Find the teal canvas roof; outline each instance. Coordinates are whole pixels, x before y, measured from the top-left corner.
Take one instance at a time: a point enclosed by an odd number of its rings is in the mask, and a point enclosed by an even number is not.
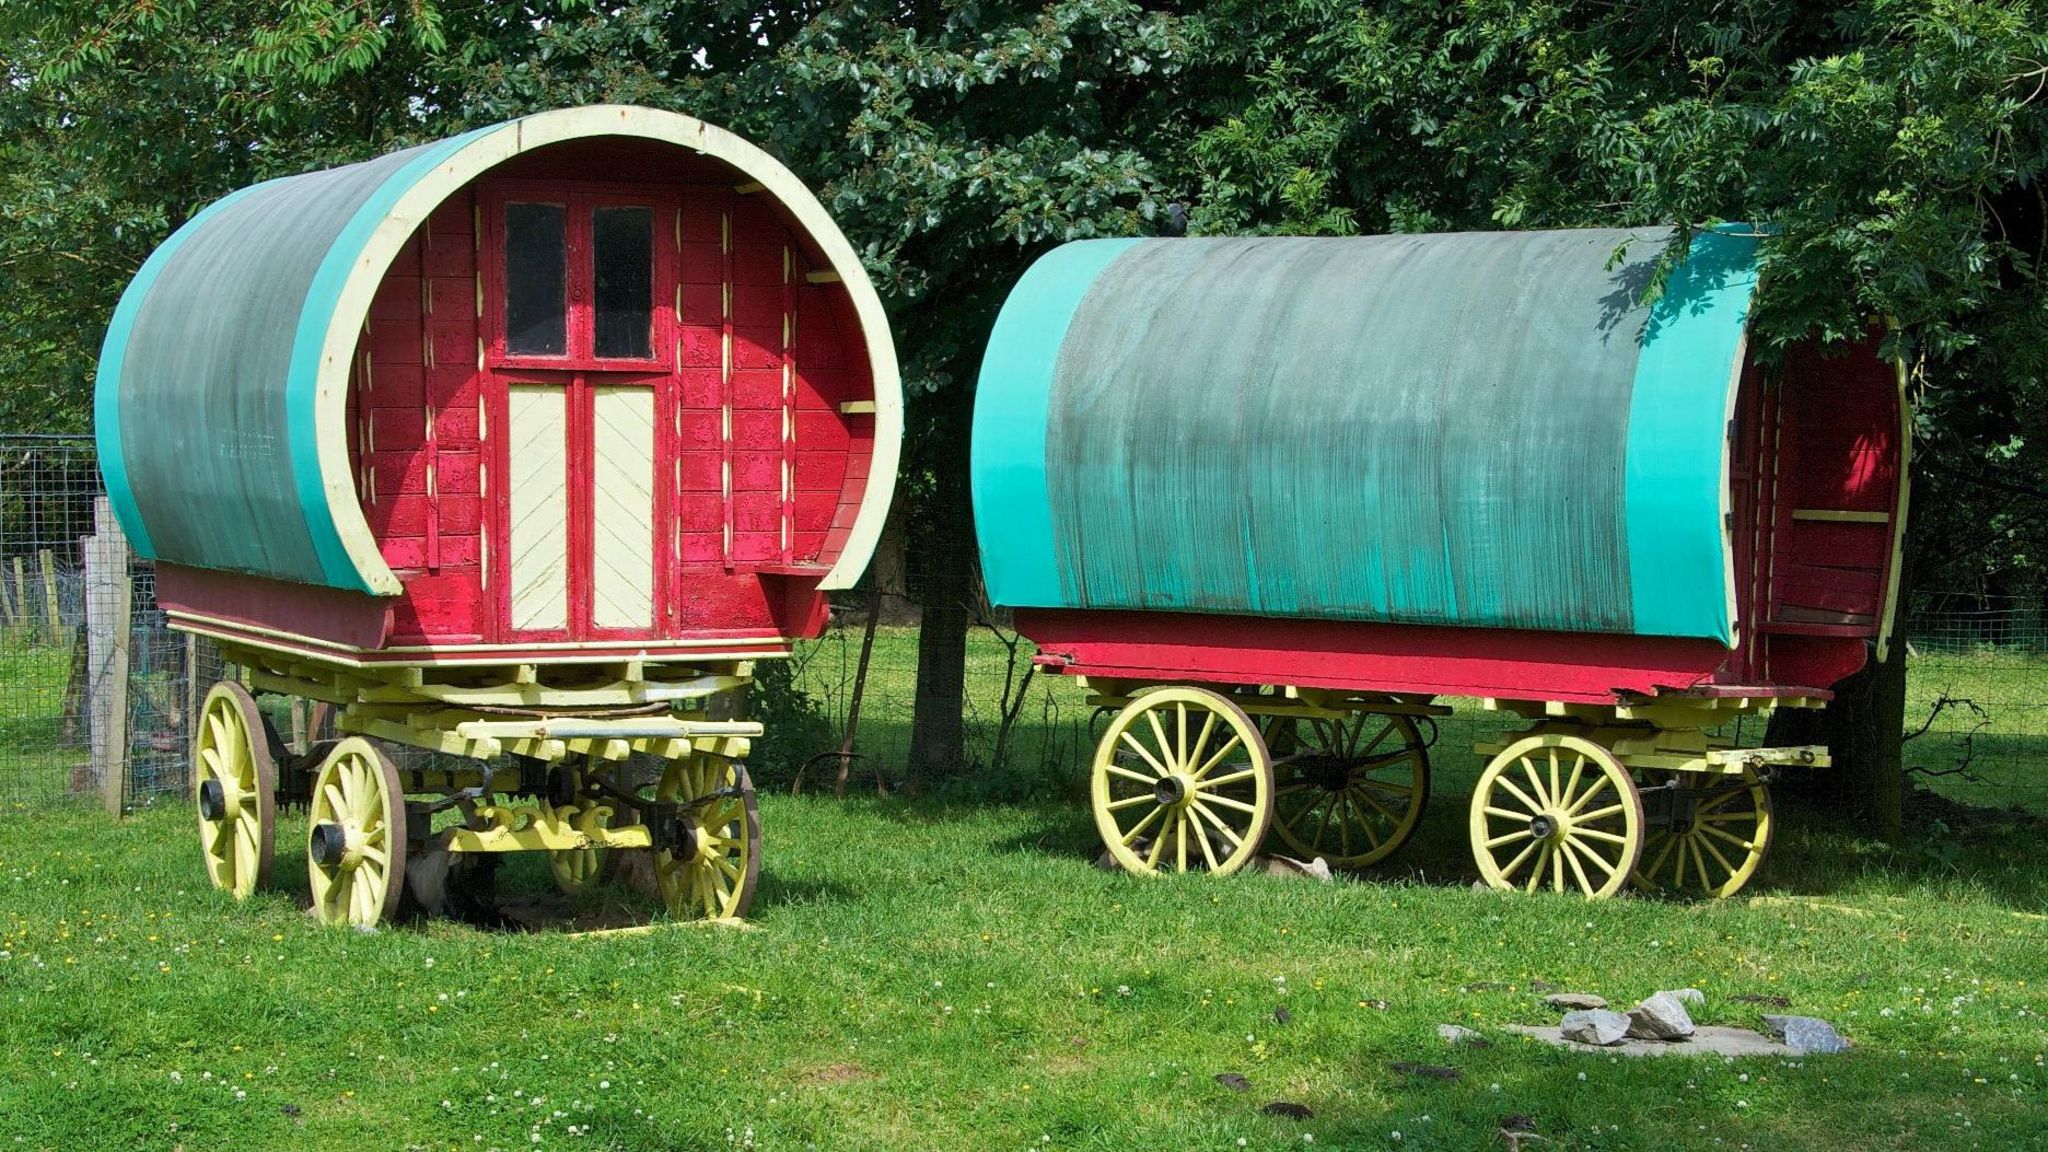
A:
[[[1000,312],[979,379],[972,448],[973,495],[989,597],[1008,607],[1155,610],[1733,639],[1731,556],[1723,525],[1726,439],[1755,280],[1755,238],[1738,229],[1700,233],[1653,303],[1643,299],[1671,229],[1604,230],[1335,238],[1272,237],[1086,241],[1054,249],[1027,271]]]

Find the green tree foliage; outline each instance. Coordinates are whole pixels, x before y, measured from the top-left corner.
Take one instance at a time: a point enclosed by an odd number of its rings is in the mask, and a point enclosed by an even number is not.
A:
[[[893,314],[912,403],[906,493],[928,620],[918,757],[930,769],[958,763],[958,668],[971,588],[963,461],[972,381],[993,311],[1030,256],[1063,239],[1146,232],[1168,199],[1191,203],[1194,232],[1354,232],[1746,220],[1770,230],[1759,337],[1766,350],[1806,336],[1856,340],[1886,317],[1912,376],[1927,461],[1916,528],[1923,577],[1941,583],[2040,593],[2048,539],[2042,257],[2048,14],[2040,0],[1647,0],[1630,4],[1503,0],[1204,0],[1164,6],[1117,0],[880,0],[553,2],[142,0],[7,0],[0,21],[0,294],[12,313],[0,339],[0,428],[83,427],[96,341],[124,279],[164,234],[208,199],[255,179],[372,153],[541,108],[615,99],[685,110],[763,142],[815,188],[860,249]]]
[[[2048,460],[2042,377],[2048,362],[2048,303],[2040,281],[2044,213],[2040,180],[2048,155],[2048,6],[2011,0],[1877,0],[1837,5],[1785,0],[1661,0],[1632,4],[1403,0],[1361,5],[1309,0],[1219,0],[1189,22],[1198,57],[1192,141],[1177,175],[1192,191],[1199,230],[1353,232],[1748,221],[1770,231],[1758,332],[1767,349],[1805,338],[1860,339],[1878,317],[1897,321],[1896,347],[1911,365],[1923,451],[1931,450],[1916,534],[1928,583],[2035,592],[2048,543],[2039,495]]]

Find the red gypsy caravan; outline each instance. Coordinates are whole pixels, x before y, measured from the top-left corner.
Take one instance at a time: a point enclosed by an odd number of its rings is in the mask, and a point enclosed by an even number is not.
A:
[[[1632,885],[1728,896],[1755,876],[1775,830],[1768,784],[1778,764],[1826,765],[1827,749],[1737,747],[1720,732],[1727,720],[1773,707],[1818,707],[1888,639],[1907,489],[1902,373],[1870,343],[1833,354],[1805,345],[1764,364],[1748,345],[1757,238],[1738,227],[1691,235],[1652,228],[1408,236],[1084,241],[1052,250],[1012,290],[993,331],[975,405],[973,491],[986,585],[1053,670],[1086,677],[1099,705],[1115,709],[1093,761],[1094,818],[1111,854],[1132,872],[1237,870],[1270,834],[1284,851],[1356,867],[1387,858],[1415,830],[1430,788],[1425,722],[1454,697],[1526,717],[1527,729],[1488,753],[1466,816],[1477,868],[1492,886],[1610,895]]]
[[[565,888],[587,880],[607,849],[651,849],[661,890],[676,915],[744,915],[759,871],[759,822],[744,760],[761,727],[743,715],[753,665],[822,630],[828,591],[850,587],[866,566],[890,502],[902,420],[897,363],[884,315],[855,253],[814,196],[781,164],[735,135],[679,114],[607,105],[542,113],[340,168],[274,180],[235,192],[200,212],[153,253],[122,297],[104,344],[95,405],[100,458],[112,503],[137,552],[156,561],[158,597],[174,627],[213,638],[247,676],[212,688],[194,739],[194,782],[206,868],[215,885],[245,896],[269,875],[278,801],[307,804],[313,903],[327,922],[370,925],[395,913],[409,861],[427,854],[547,851]],[[290,765],[250,690],[328,702],[344,736]],[[447,754],[401,774],[386,742]]]

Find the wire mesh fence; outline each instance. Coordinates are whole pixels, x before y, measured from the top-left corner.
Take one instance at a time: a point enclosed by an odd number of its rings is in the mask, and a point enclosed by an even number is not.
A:
[[[1906,605],[1908,660],[1905,760],[1916,784],[1968,805],[2048,812],[2048,611],[2040,600],[1921,592]],[[1082,795],[1100,724],[1086,692],[1070,677],[1032,671],[1033,646],[995,617],[983,618],[969,633],[961,775],[977,796]],[[875,632],[848,772],[849,787],[889,790],[925,785],[908,766],[918,689],[916,608],[895,597]],[[865,610],[838,611],[824,638],[798,646],[791,685],[822,718],[802,746],[823,752],[805,768],[805,789],[829,788],[838,772],[859,668]],[[1485,711],[1477,700],[1446,700],[1456,711],[1435,723],[1432,768],[1436,789],[1453,793],[1469,788],[1484,762],[1472,747],[1527,725],[1512,714]],[[1758,716],[1728,735],[1751,745],[1762,737],[1765,722]],[[792,774],[787,766],[765,773],[770,782],[785,782]]]
[[[2042,600],[1921,591],[1913,597],[1907,617],[1909,665],[1904,762],[1919,780],[1952,799],[1984,807],[2016,807],[2048,812],[2048,628]]]
[[[109,517],[89,437],[0,436],[0,811],[63,801],[140,805],[185,793],[191,716],[223,666],[212,644],[170,630],[155,603],[153,567],[105,547]],[[769,787],[831,788],[844,764],[850,789],[963,788],[982,798],[1081,794],[1101,722],[1085,690],[1070,677],[1042,673],[1031,664],[1035,649],[997,613],[981,612],[968,632],[959,771],[918,779],[908,768],[918,704],[919,610],[898,590],[883,595],[861,676],[869,603],[864,595],[838,608],[824,637],[800,644],[786,667],[764,666],[756,706],[771,732],[758,750],[757,780]],[[1906,605],[1909,666],[1905,758],[1919,782],[1965,804],[2048,811],[2048,606],[2040,599],[1921,592]],[[1436,787],[1455,791],[1479,770],[1472,747],[1520,724],[1516,719],[1457,700],[1458,712],[1436,725]],[[925,702],[928,709],[949,707],[949,695]]]
[[[87,437],[0,436],[0,804],[16,809],[69,800],[130,806],[185,787],[189,720],[196,688],[219,676],[219,660],[211,645],[170,631],[155,604],[153,569],[132,559],[105,507],[92,441]]]

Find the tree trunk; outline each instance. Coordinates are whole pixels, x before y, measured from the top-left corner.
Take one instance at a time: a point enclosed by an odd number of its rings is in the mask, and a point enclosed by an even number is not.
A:
[[[1897,841],[1903,834],[1903,805],[1906,792],[1902,745],[1906,691],[1906,640],[1902,620],[1893,634],[1887,661],[1871,664],[1837,686],[1835,699],[1820,711],[1781,709],[1773,714],[1766,731],[1765,744],[1775,746],[1817,743],[1828,745],[1834,767],[1818,770],[1807,779],[1790,781],[1794,788],[1819,800],[1852,809],[1887,840]]]
[[[937,456],[931,499],[913,525],[911,536],[915,591],[922,607],[912,731],[907,767],[912,785],[957,774],[965,764],[964,725],[965,660],[973,591],[974,542],[964,441],[957,450],[941,450]]]

